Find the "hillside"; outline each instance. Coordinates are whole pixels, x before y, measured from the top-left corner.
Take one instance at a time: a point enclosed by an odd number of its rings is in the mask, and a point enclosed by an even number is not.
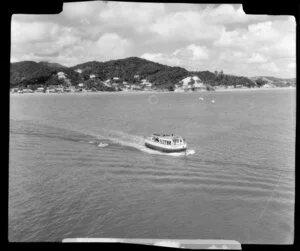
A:
[[[258,76],[249,78],[256,82],[260,86],[265,84],[269,84],[280,87],[291,86],[295,86],[296,84],[296,79],[294,78],[287,78],[289,79],[281,78],[277,78],[269,76]]]
[[[123,58],[125,59],[112,60],[104,62],[92,61],[68,67],[55,63],[27,61],[11,63],[10,78],[10,87],[29,87],[35,89],[40,86],[59,85],[67,86],[76,85],[82,83],[86,86],[91,86],[99,90],[105,90],[105,86],[104,81],[109,81],[117,78],[119,84],[126,83],[138,85],[142,85],[143,81],[149,81],[154,89],[166,89],[173,90],[175,85],[185,78],[191,76],[198,76],[202,82],[208,86],[235,86],[237,85],[250,87],[259,86],[269,82],[276,86],[288,86],[295,83],[295,79],[289,80],[280,79],[272,77],[261,77],[249,78],[241,76],[235,76],[222,73],[224,72],[196,71],[190,72],[183,68],[179,67],[172,67],[136,57]]]
[[[171,67],[157,63],[147,60],[135,57],[128,58],[117,60],[113,60],[105,62],[96,62],[98,61],[89,62],[71,67],[71,69],[76,70],[81,70],[84,79],[88,79],[90,74],[94,74],[98,79],[103,80],[110,79],[115,77],[119,78],[123,81],[137,83],[142,79],[146,79],[151,82],[156,86],[166,86],[178,81],[182,78],[188,75],[188,71],[182,68],[178,67]]]
[[[60,69],[65,69],[64,67],[60,67],[55,65],[50,65],[44,62],[37,63],[33,61],[21,61],[23,62],[11,63],[10,76],[10,82],[11,86],[19,85],[25,82],[35,79],[37,80],[40,79],[40,81],[44,81],[54,72]]]

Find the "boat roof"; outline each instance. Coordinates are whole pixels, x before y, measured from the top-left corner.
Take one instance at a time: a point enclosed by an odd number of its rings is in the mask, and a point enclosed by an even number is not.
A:
[[[182,139],[184,138],[176,135],[170,134],[165,134],[153,133],[152,136],[158,137],[166,139],[171,139],[169,140],[176,139]]]

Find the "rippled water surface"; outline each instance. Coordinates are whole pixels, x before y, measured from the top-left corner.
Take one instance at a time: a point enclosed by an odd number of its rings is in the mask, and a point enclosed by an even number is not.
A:
[[[292,243],[294,231],[295,145],[295,90],[263,90],[231,93],[178,93],[140,94],[42,94],[10,95],[9,221],[9,241],[60,241],[64,238],[86,237],[209,239],[230,239],[246,243]],[[153,132],[174,133],[186,137],[189,147],[188,154],[161,154],[144,147],[142,140]],[[104,146],[99,143],[109,144]]]

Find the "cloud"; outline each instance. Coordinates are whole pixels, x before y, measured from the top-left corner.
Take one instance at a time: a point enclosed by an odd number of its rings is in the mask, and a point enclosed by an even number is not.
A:
[[[98,14],[97,16],[100,21],[105,22],[109,26],[122,26],[132,24],[133,28],[143,26],[148,24],[156,18],[164,13],[164,4],[146,3],[121,3],[110,2],[104,6]]]
[[[273,62],[269,63],[262,64],[261,66],[258,67],[261,69],[266,71],[267,72],[278,72],[279,70],[279,69],[275,63]]]
[[[11,28],[11,42],[14,43],[18,44],[35,42],[40,41],[51,40],[51,39],[57,32],[59,28],[59,26],[53,23],[47,22],[33,22],[27,23],[23,22],[23,23],[13,20],[12,19]]]
[[[219,46],[223,47],[230,46],[237,46],[240,44],[242,44],[242,41],[246,39],[245,38],[244,36],[241,36],[241,32],[238,30],[227,31],[225,30],[227,29],[223,28],[220,33],[220,35],[218,39],[213,43],[215,46]]]
[[[14,21],[12,32],[12,45],[11,43],[12,58],[16,61],[26,60],[43,61],[47,60],[49,61],[58,62],[69,66],[80,63],[84,61],[97,60],[102,61],[130,56],[132,46],[131,42],[115,33],[105,33],[98,35],[94,41],[92,38],[85,39],[77,29],[72,27],[58,26],[60,25],[44,22],[36,22],[32,23],[28,22],[24,23]]]
[[[209,57],[209,50],[204,46],[198,46],[194,44],[193,44],[186,46],[187,47],[177,49],[171,53],[145,53],[141,55],[141,57],[146,59],[152,61],[172,66],[179,66],[184,67],[190,69],[194,69],[196,65],[201,65],[202,62],[207,60]]]
[[[155,34],[156,34],[162,38],[167,39],[194,40],[200,40],[213,39],[217,37],[220,32],[222,28],[221,26],[214,26],[206,23],[201,14],[194,11],[187,11],[181,12],[171,13],[167,15],[157,19],[156,22],[149,26],[149,30]]]
[[[13,59],[24,60],[45,60],[45,58],[51,59],[55,60],[60,54],[64,54],[65,49],[79,43],[80,43],[81,39],[72,27],[60,26],[60,25],[49,21],[23,22],[17,21],[13,19],[12,21],[11,40],[11,51]]]
[[[267,19],[267,15],[249,15],[244,12],[243,9],[242,5],[222,4],[215,8],[214,7],[210,5],[205,8],[201,14],[207,21],[207,22],[212,23],[230,24],[235,23],[244,23],[249,22],[254,20],[257,21],[261,21]]]
[[[267,61],[266,57],[265,57],[258,53],[252,53],[251,57],[246,61],[249,63],[263,63],[267,62]]]
[[[63,10],[62,15],[65,17],[69,19],[76,19],[85,18],[92,15],[98,11],[102,7],[97,1],[93,2],[89,1],[90,2],[82,2],[68,3],[64,3],[63,6]]]
[[[172,53],[174,55],[183,59],[196,60],[205,60],[209,58],[209,54],[208,49],[204,46],[199,46],[192,44],[182,49],[178,49]]]
[[[296,62],[292,62],[288,64],[287,67],[292,68],[296,68]]]
[[[273,54],[278,57],[284,57],[295,58],[296,54],[296,35],[294,34],[290,34],[283,36],[279,41],[270,46],[268,52]]]
[[[273,59],[280,58],[295,58],[296,54],[296,46],[295,25],[295,21],[289,18],[284,21],[279,21],[279,20],[262,22],[254,24],[248,25],[247,29],[243,28],[227,31],[227,28],[223,29],[220,36],[213,44],[214,46],[222,48],[240,49],[246,52],[260,54],[260,57]],[[248,62],[250,63],[255,60],[252,59]],[[262,60],[262,58],[258,59],[256,57],[256,60]]]
[[[221,51],[219,55],[219,59],[220,61],[229,62],[245,62],[246,60],[246,53],[239,51],[228,50],[224,51]]]
[[[131,55],[127,52],[131,49],[131,44],[127,39],[121,38],[118,34],[112,33],[106,33],[101,36],[95,43],[97,48],[93,48],[93,49],[97,55],[98,54],[102,56],[102,60],[116,59],[117,58],[123,57],[126,55]]]
[[[216,7],[209,5],[203,9],[179,11],[165,15],[156,19],[156,22],[149,26],[150,31],[166,39],[197,40],[214,40],[218,38],[224,29],[224,25],[229,24],[244,23],[252,21],[262,21],[268,18],[266,15],[262,16],[250,15],[245,14],[241,5],[221,5]],[[233,33],[229,35],[236,35]]]
[[[91,1],[87,2],[66,3],[62,13],[58,15],[14,15],[12,19],[11,49],[12,61],[27,60],[43,61],[48,60],[64,64],[68,66],[92,60],[104,61],[123,57],[140,55],[150,60],[173,66],[181,66],[187,69],[208,70],[221,69],[238,75],[243,74],[263,75],[271,73],[283,75],[292,75],[295,68],[291,62],[296,59],[296,27],[295,18],[286,16],[246,15],[241,5],[211,5],[144,3],[136,3]]]
[[[145,53],[141,55],[141,59],[142,58],[155,62],[168,65],[171,66],[178,66],[181,64],[181,60],[175,56],[162,53]]]

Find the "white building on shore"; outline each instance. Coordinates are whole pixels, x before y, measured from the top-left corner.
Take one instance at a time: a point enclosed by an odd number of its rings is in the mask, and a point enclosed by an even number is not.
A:
[[[65,73],[63,72],[59,72],[57,73],[58,79],[66,79]]]
[[[29,88],[25,88],[27,89],[23,89],[22,92],[25,93],[33,93],[33,90]]]
[[[42,87],[38,87],[40,88],[37,88],[35,92],[39,93],[43,93],[44,92],[44,88]]]

